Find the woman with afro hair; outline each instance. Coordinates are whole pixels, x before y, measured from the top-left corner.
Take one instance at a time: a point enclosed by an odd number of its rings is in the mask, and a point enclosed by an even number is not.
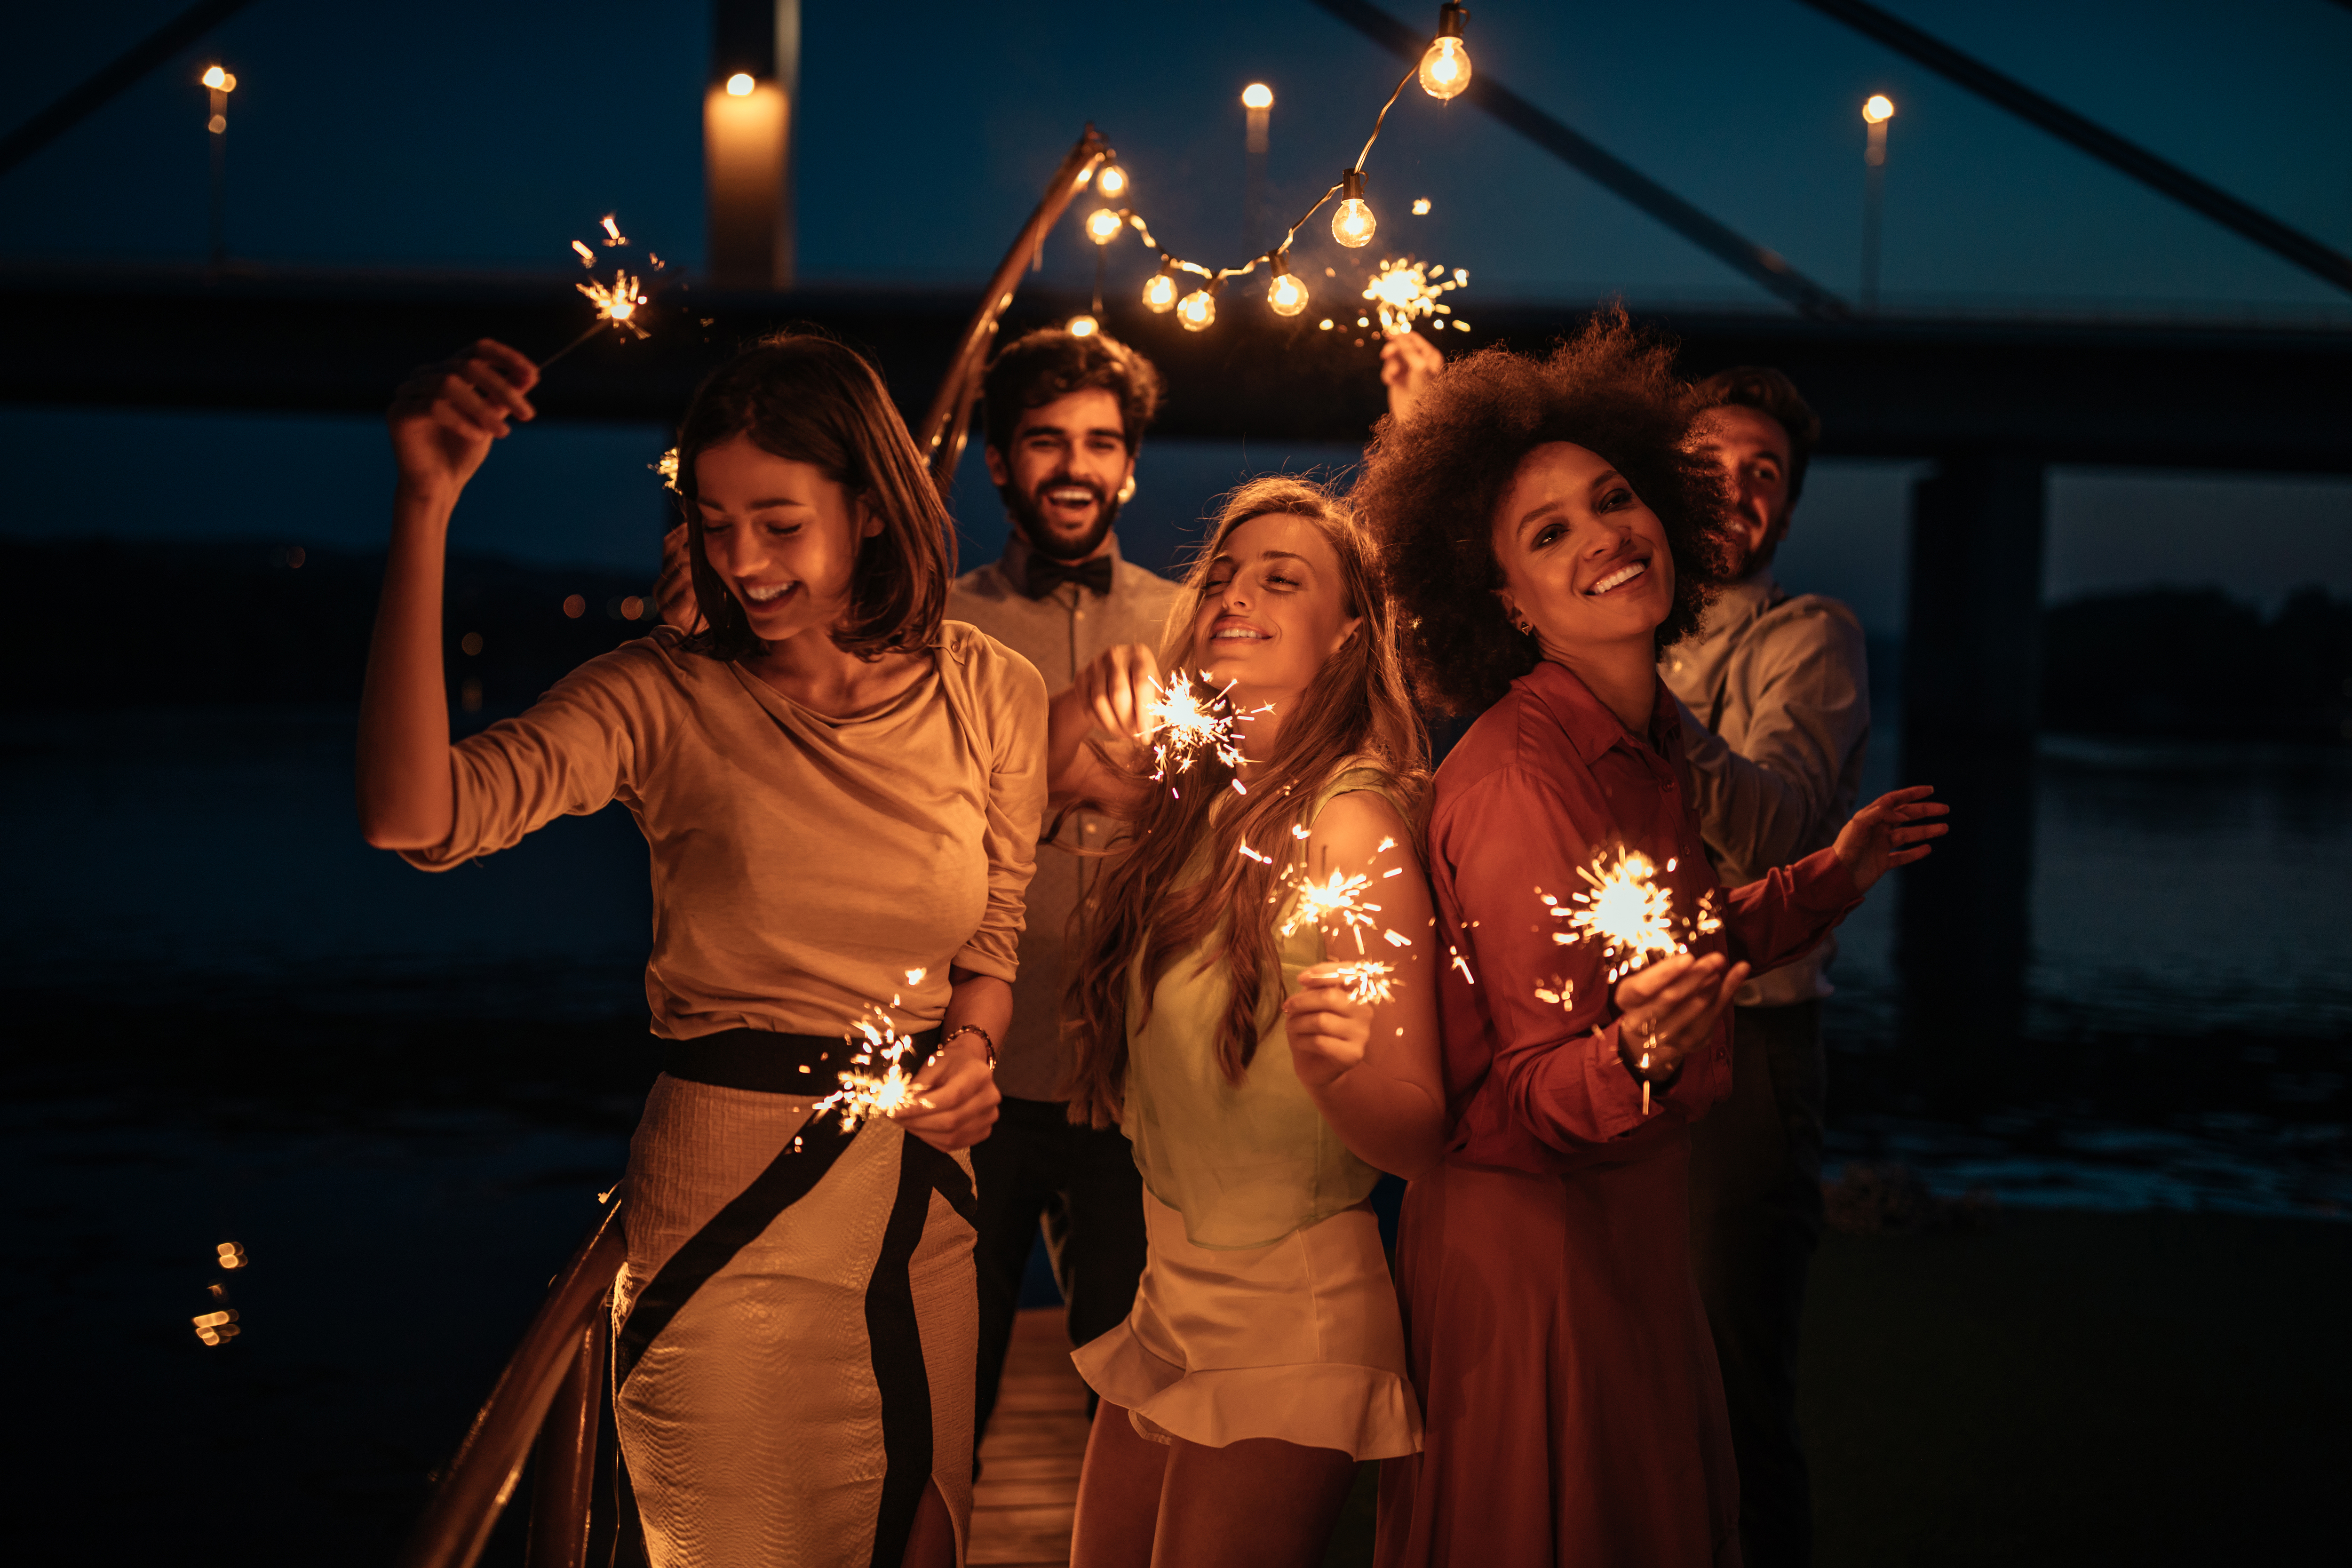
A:
[[[1555,1563],[1730,1564],[1738,1563],[1738,1486],[1718,1370],[1687,1250],[1688,1124],[1730,1089],[1727,1005],[1744,979],[1810,950],[1886,869],[1921,858],[1943,828],[1925,788],[1895,792],[1858,814],[1832,847],[1728,892],[1710,871],[1691,798],[1679,708],[1654,671],[1658,652],[1694,629],[1723,573],[1726,499],[1707,468],[1684,449],[1687,402],[1666,345],[1643,337],[1618,312],[1540,359],[1489,349],[1445,370],[1420,395],[1411,421],[1384,423],[1354,500],[1381,540],[1414,680],[1427,706],[1475,721],[1435,776],[1425,848],[1446,959],[1439,999],[1449,1131],[1443,1162],[1407,1190],[1397,1257],[1412,1373],[1424,1406],[1424,1451],[1383,1466],[1378,1562],[1385,1568],[1472,1562],[1508,1568]],[[1667,900],[1675,949],[1642,967],[1579,928],[1591,880],[1637,856]]]

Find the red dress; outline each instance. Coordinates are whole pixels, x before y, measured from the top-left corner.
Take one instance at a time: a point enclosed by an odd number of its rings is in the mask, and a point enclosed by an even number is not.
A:
[[[1383,1463],[1377,1562],[1383,1568],[1470,1563],[1491,1568],[1738,1564],[1738,1489],[1718,1369],[1688,1258],[1688,1123],[1730,1089],[1729,1015],[1643,1116],[1640,1085],[1620,1062],[1607,961],[1592,942],[1555,942],[1569,927],[1540,897],[1573,910],[1580,868],[1629,848],[1650,857],[1679,917],[1710,895],[1723,929],[1685,937],[1694,953],[1726,950],[1764,970],[1802,955],[1860,899],[1849,876],[1829,850],[1726,894],[1709,868],[1692,805],[1676,704],[1661,681],[1646,735],[1635,736],[1564,666],[1544,661],[1475,722],[1436,774],[1428,852],[1445,957],[1441,1013],[1451,1135],[1443,1165],[1407,1190],[1397,1258],[1412,1365],[1424,1409],[1424,1452]]]

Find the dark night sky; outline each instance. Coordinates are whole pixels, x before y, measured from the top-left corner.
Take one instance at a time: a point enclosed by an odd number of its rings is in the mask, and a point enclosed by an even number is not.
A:
[[[16,172],[0,195],[0,258],[11,263],[192,264],[203,256],[207,146],[196,68],[216,57],[239,74],[230,128],[230,246],[240,260],[291,267],[559,272],[569,240],[605,210],[687,267],[701,260],[699,104],[709,55],[704,7],[690,4],[338,5],[259,0],[183,63],[161,70]],[[1859,240],[1863,96],[1895,97],[1884,288],[1895,309],[2352,320],[2348,298],[1790,0],[1622,8],[1484,0],[1468,32],[1476,64],[1834,289],[1853,289]],[[1301,209],[1355,153],[1397,66],[1304,0],[1205,7],[1017,4],[806,6],[798,219],[803,279],[979,284],[1061,152],[1090,117],[1115,141],[1163,244],[1215,263],[1241,254],[1242,84],[1274,85],[1273,206]],[[2352,10],[2321,0],[1897,1],[1892,9],[2339,248],[2352,250]],[[382,442],[366,422],[4,410],[0,444],[15,459],[0,526],[11,531],[236,532],[361,542],[381,530]],[[1481,115],[1407,91],[1369,164],[1381,240],[1471,269],[1463,313],[1497,298],[1769,304],[1733,273]],[[2054,479],[2050,592],[2151,579],[2212,580],[2266,599],[2305,578],[2352,590],[2352,486],[2066,475]],[[634,559],[656,509],[638,483],[659,433],[580,426],[502,450],[477,505],[482,543],[542,558]],[[1900,468],[1837,464],[1808,502],[1816,584],[1852,595],[1877,625],[1898,619]],[[11,18],[12,119],[46,100],[180,6],[179,0],[42,8]],[[1146,492],[1180,522],[1241,465],[1240,453],[1163,445]],[[139,452],[158,476],[138,517],[94,513],[74,469]],[[1092,251],[1067,225],[1049,247],[1049,270],[1082,282]],[[1114,287],[1139,284],[1143,257],[1130,243],[1112,255]],[[993,532],[984,493],[961,508],[978,538]],[[2236,531],[2227,560],[2211,542],[2217,521]]]

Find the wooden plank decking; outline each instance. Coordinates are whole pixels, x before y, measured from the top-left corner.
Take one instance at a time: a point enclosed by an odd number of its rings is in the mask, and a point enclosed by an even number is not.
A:
[[[982,1469],[975,1489],[969,1563],[997,1568],[1046,1564],[1066,1568],[1076,1488],[1087,1432],[1084,1385],[1071,1363],[1062,1307],[1026,1308],[1018,1314],[997,1404],[979,1451]]]

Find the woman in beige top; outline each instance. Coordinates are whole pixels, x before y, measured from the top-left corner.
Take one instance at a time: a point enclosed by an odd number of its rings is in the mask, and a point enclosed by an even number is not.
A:
[[[458,493],[513,419],[530,419],[534,365],[488,341],[410,381],[390,415],[400,474],[386,579],[362,705],[358,795],[367,839],[436,871],[508,847],[552,818],[624,803],[648,839],[656,900],[646,994],[666,1060],[632,1145],[625,1223],[629,1255],[614,1293],[616,1408],[624,1462],[656,1568],[959,1563],[969,1518],[975,1341],[970,1147],[994,1121],[993,1044],[1010,1016],[1015,948],[1044,796],[1045,692],[1034,668],[971,626],[941,619],[953,552],[948,518],[877,374],[847,348],[805,336],[749,348],[700,387],[679,432],[679,479],[707,632],[691,639],[667,626],[583,666],[523,715],[450,745],[439,617],[444,541]],[[811,1114],[851,1058],[845,1032],[869,1018],[913,1037],[919,1097],[892,1120]]]
[[[1056,799],[1090,799],[1129,822],[1131,843],[1100,878],[1076,953],[1074,1113],[1124,1127],[1144,1179],[1148,1260],[1129,1318],[1076,1353],[1080,1371],[1100,1397],[1082,1477],[1072,1560],[1082,1568],[1146,1568],[1146,1564],[1317,1564],[1359,1461],[1416,1452],[1421,1431],[1394,1293],[1368,1195],[1380,1170],[1412,1175],[1437,1157],[1442,1124],[1430,904],[1411,826],[1426,750],[1401,675],[1384,587],[1368,539],[1343,504],[1312,483],[1269,478],[1233,494],[1171,620],[1166,667],[1243,713],[1238,769],[1205,752],[1181,771],[1142,747],[1083,744],[1091,727],[1152,739],[1158,660],[1142,647],[1111,649],[1054,703],[1052,771]],[[1354,909],[1318,918],[1306,892],[1348,889]],[[1342,963],[1379,965],[1375,986],[1350,984]]]

